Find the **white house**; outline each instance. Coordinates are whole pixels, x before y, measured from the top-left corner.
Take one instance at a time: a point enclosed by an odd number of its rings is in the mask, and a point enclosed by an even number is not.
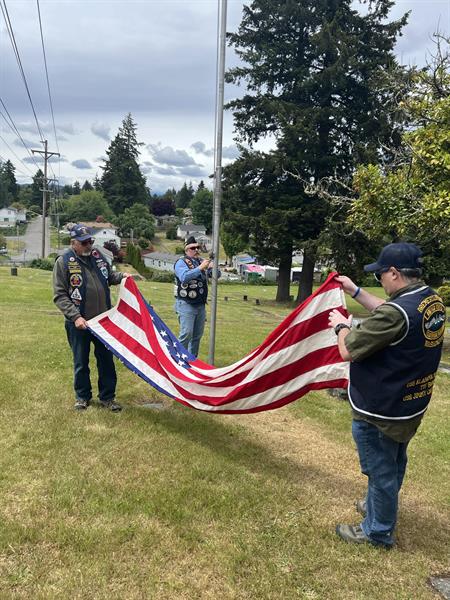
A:
[[[190,223],[186,224],[178,225],[177,232],[177,236],[178,238],[186,240],[188,237],[193,236],[197,238],[199,236],[206,236],[206,230],[205,226],[201,225],[197,225]]]
[[[81,223],[89,228],[92,232],[92,236],[95,241],[95,244],[102,248],[105,242],[113,241],[120,249],[121,245],[121,238],[116,234],[117,230],[116,226],[110,223],[86,222]]]
[[[9,228],[14,227],[19,223],[26,222],[26,211],[17,209],[12,207],[0,208],[0,227],[5,227]]]
[[[158,270],[165,271],[173,271],[175,263],[181,257],[173,254],[166,253],[154,252],[143,253],[142,258],[146,267]]]

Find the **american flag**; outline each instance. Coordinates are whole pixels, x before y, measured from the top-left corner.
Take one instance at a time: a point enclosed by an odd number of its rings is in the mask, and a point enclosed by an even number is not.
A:
[[[336,308],[347,314],[342,290],[333,272],[319,289],[288,315],[272,333],[256,348],[243,358],[229,366],[216,368],[196,358],[185,349],[143,296],[131,277],[123,279],[117,304],[114,308],[88,321],[89,328],[125,365],[158,390],[183,404],[200,410],[218,413],[251,413],[281,407],[299,398],[311,390],[348,386],[348,363],[341,360],[334,331],[328,327],[328,313]]]

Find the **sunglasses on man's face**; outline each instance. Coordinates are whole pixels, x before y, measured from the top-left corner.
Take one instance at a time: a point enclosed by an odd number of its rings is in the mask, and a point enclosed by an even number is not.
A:
[[[92,238],[87,240],[82,241],[79,243],[83,246],[91,245],[93,242]]]
[[[199,250],[200,247],[198,246],[192,246],[187,249],[189,250]]]
[[[374,276],[377,281],[377,282],[381,283],[381,277],[383,273],[385,273],[390,270],[390,267],[383,269],[374,273]]]

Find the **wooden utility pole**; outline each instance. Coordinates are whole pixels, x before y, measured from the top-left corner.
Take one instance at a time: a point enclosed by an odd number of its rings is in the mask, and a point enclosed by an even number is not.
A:
[[[43,186],[41,190],[43,192],[42,209],[42,237],[41,258],[45,259],[45,249],[46,227],[47,196],[48,190],[47,170],[48,160],[51,156],[60,156],[60,154],[55,152],[48,152],[48,143],[46,139],[42,142],[44,145],[44,150],[31,150],[33,154],[38,154],[43,155],[44,159],[44,171]]]

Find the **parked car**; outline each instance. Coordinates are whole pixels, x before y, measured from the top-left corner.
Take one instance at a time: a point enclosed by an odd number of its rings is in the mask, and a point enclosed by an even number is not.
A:
[[[8,254],[8,251],[6,247],[2,247],[1,249],[0,247],[0,255],[4,255]]]

